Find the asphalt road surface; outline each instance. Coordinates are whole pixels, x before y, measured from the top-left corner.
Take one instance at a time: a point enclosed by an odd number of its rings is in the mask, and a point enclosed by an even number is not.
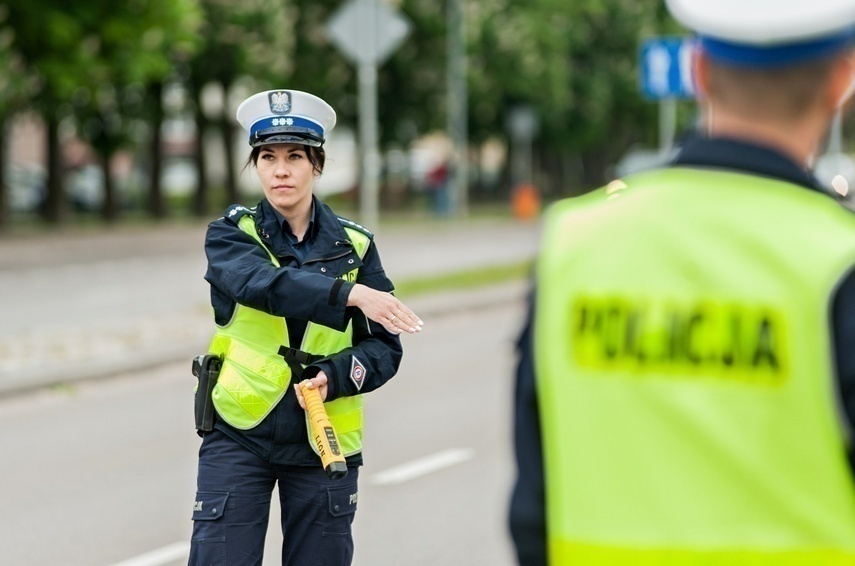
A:
[[[188,361],[147,370],[0,399],[0,562],[5,565],[99,565],[148,566],[187,563],[199,439],[192,428],[192,379]],[[355,566],[502,566],[514,564],[505,524],[508,496],[513,474],[511,448],[512,343],[521,323],[522,307],[519,302],[428,319],[422,335],[404,337],[406,353],[400,374],[387,386],[367,396],[365,464],[361,472],[359,506],[355,524]],[[265,564],[278,564],[281,535],[271,526],[268,536]]]

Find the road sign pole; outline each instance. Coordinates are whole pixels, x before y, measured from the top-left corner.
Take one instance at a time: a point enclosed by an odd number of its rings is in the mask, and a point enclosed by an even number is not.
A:
[[[360,147],[362,159],[361,168],[360,201],[360,219],[363,224],[376,233],[378,231],[379,205],[378,175],[379,169],[377,114],[377,68],[375,64],[369,63],[361,63],[358,68],[359,92],[359,115]]]
[[[677,104],[675,97],[668,97],[660,100],[659,105],[659,138],[660,152],[664,155],[671,151],[676,133]]]

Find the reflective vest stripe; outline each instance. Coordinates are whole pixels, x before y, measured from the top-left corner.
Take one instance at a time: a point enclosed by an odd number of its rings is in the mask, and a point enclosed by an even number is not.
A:
[[[214,404],[218,412],[230,425],[241,430],[245,430],[255,427],[278,403],[287,391],[291,375],[290,370],[285,364],[270,356],[261,357],[254,348],[224,334],[216,334],[208,351],[223,357],[224,361],[215,387],[212,393]],[[243,317],[250,313],[244,312]]]
[[[805,550],[788,550],[776,551],[679,549],[675,548],[619,548],[578,543],[553,541],[550,550],[550,563],[560,565],[637,566],[793,566],[852,566],[853,554],[831,549]]]

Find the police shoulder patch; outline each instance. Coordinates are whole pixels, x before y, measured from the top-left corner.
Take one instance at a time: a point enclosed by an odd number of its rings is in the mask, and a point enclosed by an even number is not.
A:
[[[363,226],[348,219],[340,217],[337,217],[340,223],[343,227],[350,228],[358,231],[370,238],[374,237],[373,233]]]
[[[361,391],[366,374],[366,367],[356,357],[352,355],[352,359],[350,377],[354,384],[356,385],[357,391]]]
[[[236,225],[237,225],[242,217],[248,215],[255,216],[256,212],[256,207],[249,208],[239,204],[235,204],[227,208],[223,216],[223,218]]]

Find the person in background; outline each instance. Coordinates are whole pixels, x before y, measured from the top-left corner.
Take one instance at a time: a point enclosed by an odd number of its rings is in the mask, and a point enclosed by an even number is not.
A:
[[[438,217],[446,215],[450,212],[449,178],[449,162],[447,158],[443,158],[440,162],[433,166],[428,172],[425,179],[426,183],[425,189],[429,196],[435,213]]]
[[[358,502],[358,469],[362,462],[362,395],[379,387],[395,375],[403,355],[399,334],[420,332],[422,321],[392,294],[393,286],[386,276],[370,231],[336,214],[313,195],[313,181],[324,171],[324,141],[335,124],[335,111],[325,102],[312,94],[291,90],[274,90],[254,94],[239,106],[236,118],[248,132],[251,149],[248,163],[256,167],[265,198],[254,208],[232,205],[221,218],[209,224],[205,245],[216,329],[208,357],[216,360],[220,371],[210,399],[216,411],[212,430],[202,430],[190,565],[261,565],[272,491],[278,483],[283,537],[282,564],[292,566],[347,566],[354,555],[351,528]],[[309,439],[305,406],[298,382],[319,390],[347,461],[347,477],[334,481],[326,476],[315,446]]]
[[[546,218],[530,314],[520,339],[515,405],[515,444],[518,473],[510,504],[510,527],[520,565],[657,564],[800,565],[855,564],[855,497],[849,436],[855,410],[855,216],[821,188],[809,170],[832,119],[850,93],[854,76],[855,0],[718,0],[667,0],[673,17],[698,34],[695,77],[706,119],[704,135],[688,140],[670,166],[616,180],[601,190],[556,204]]]

